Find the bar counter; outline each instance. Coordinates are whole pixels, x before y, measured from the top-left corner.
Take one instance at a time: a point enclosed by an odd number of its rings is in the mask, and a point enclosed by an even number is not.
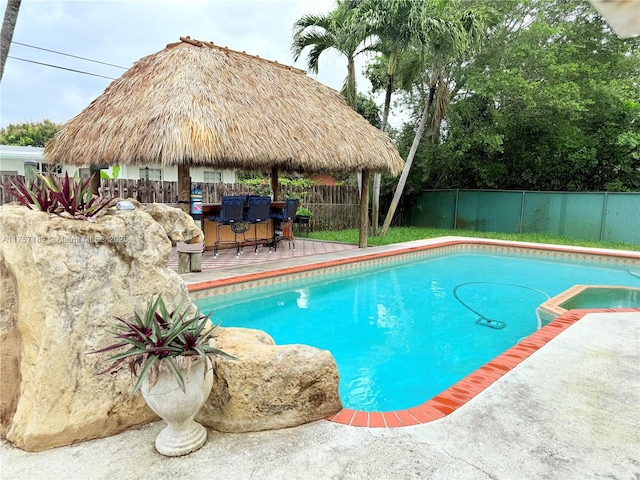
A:
[[[203,204],[202,209],[202,229],[204,233],[204,246],[205,250],[214,250],[214,246],[218,238],[218,232],[220,235],[218,249],[235,248],[234,239],[234,233],[230,225],[222,225],[218,231],[218,222],[210,221],[207,217],[220,215],[220,204]],[[273,244],[275,239],[274,224],[274,219],[268,219],[266,222],[258,224],[251,224],[247,222],[248,229],[243,233],[239,233],[235,234],[235,238],[241,245],[250,246],[255,246],[254,238],[257,236],[259,245],[266,245]],[[284,207],[286,202],[271,202],[271,213],[279,213]],[[287,225],[287,230],[291,227]]]

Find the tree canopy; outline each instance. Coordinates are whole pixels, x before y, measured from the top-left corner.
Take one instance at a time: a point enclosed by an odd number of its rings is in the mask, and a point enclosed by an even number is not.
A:
[[[32,146],[35,147],[44,147],[45,142],[52,138],[62,126],[62,124],[55,123],[45,118],[42,122],[35,123],[29,122],[18,124],[10,124],[5,128],[0,129],[0,144],[7,145]]]
[[[486,4],[500,7],[500,22],[489,33],[484,50],[455,65],[449,65],[445,80],[452,94],[447,116],[441,125],[436,124],[436,133],[420,144],[409,182],[414,188],[475,188],[585,191],[592,190],[624,191],[640,189],[640,40],[618,38],[588,3],[575,0],[556,2],[538,0],[490,2]],[[406,90],[402,101],[414,112],[414,119],[406,125],[399,139],[400,152],[408,152],[416,128],[415,124],[425,101],[424,76],[431,72],[424,71],[422,84],[415,82]],[[373,66],[368,69],[372,75],[377,69]]]

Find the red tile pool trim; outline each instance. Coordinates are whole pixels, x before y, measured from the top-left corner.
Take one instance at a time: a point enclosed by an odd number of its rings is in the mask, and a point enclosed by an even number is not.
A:
[[[589,313],[603,313],[640,312],[640,309],[581,309],[571,310],[551,322],[493,359],[463,379],[426,402],[415,407],[403,410],[379,412],[368,412],[345,409],[326,419],[333,422],[357,427],[380,428],[393,428],[427,423],[444,417],[450,414],[465,404],[547,343]]]

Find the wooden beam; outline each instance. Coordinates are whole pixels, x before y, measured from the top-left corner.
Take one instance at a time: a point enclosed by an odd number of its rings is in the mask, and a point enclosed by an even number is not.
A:
[[[190,210],[190,197],[191,189],[190,166],[183,164],[178,164],[178,207],[186,213],[189,214]]]
[[[369,193],[370,171],[366,169],[362,169],[362,180],[361,184],[362,186],[360,196],[360,220],[359,243],[359,248],[366,248],[367,244],[369,223],[368,209],[369,203]]]

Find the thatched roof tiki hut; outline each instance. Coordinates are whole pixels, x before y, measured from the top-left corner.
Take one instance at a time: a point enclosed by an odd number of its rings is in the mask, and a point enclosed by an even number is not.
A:
[[[209,43],[181,37],[180,42],[167,45],[163,50],[139,60],[78,115],[69,121],[45,146],[44,153],[47,162],[79,165],[148,164],[178,165],[178,187],[180,206],[187,211],[191,184],[189,174],[190,166],[270,171],[272,175],[272,188],[277,199],[277,175],[279,171],[296,171],[304,173],[337,173],[363,171],[365,186],[371,171],[399,174],[404,163],[389,138],[347,106],[339,93],[307,76],[304,71]],[[360,247],[366,246],[368,194],[362,196],[360,217],[361,223]]]

